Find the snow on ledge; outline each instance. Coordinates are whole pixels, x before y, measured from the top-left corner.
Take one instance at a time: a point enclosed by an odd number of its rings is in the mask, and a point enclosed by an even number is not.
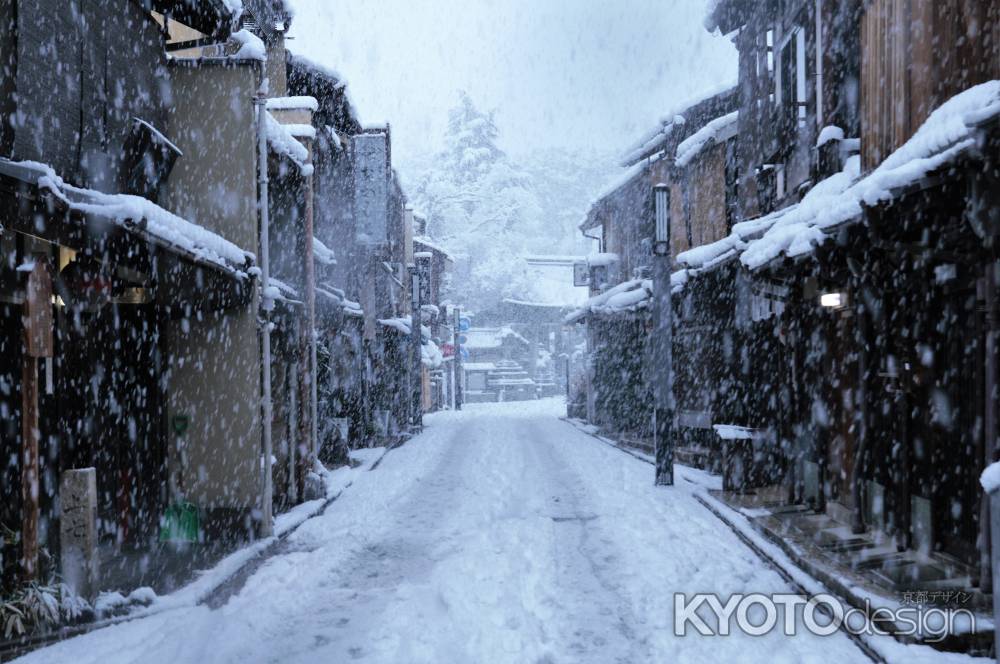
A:
[[[305,146],[300,143],[290,129],[276,120],[271,113],[265,111],[266,132],[269,145],[277,154],[288,158],[299,167],[301,174],[306,177],[313,174],[313,167],[309,162],[309,153]]]
[[[124,227],[131,229],[137,228],[204,261],[215,265],[243,278],[248,276],[244,269],[255,259],[254,255],[204,227],[175,215],[143,197],[126,194],[108,194],[94,190],[75,187],[66,183],[46,164],[31,161],[15,162],[0,158],[0,171],[26,170],[37,176],[37,185],[49,191],[71,209],[83,213],[107,218]]]
[[[231,39],[240,45],[238,50],[229,59],[266,61],[267,60],[265,43],[258,37],[246,29],[242,29],[232,34]]]
[[[635,279],[621,283],[606,291],[590,298],[584,306],[567,315],[564,319],[564,324],[571,325],[581,321],[591,314],[606,316],[634,312],[647,309],[651,306],[654,293],[653,281],[646,279]],[[687,270],[678,270],[671,275],[671,295],[682,291],[688,279]]]
[[[985,492],[991,494],[1000,489],[1000,462],[994,462],[985,468],[980,477],[980,482]]]
[[[311,96],[289,96],[281,97],[269,98],[266,103],[267,110],[307,110],[315,112],[318,110],[319,106],[317,99]]]
[[[976,125],[1000,115],[1000,81],[994,80],[971,88],[955,96],[936,109],[912,137],[866,177],[860,177],[860,159],[857,155],[846,160],[844,170],[813,187],[799,203],[757,219],[736,224],[731,235],[716,242],[694,248],[678,255],[677,262],[695,272],[708,270],[737,257],[746,268],[756,271],[782,256],[794,258],[812,253],[816,247],[828,240],[833,229],[861,218],[864,206],[871,207],[892,199],[894,191],[917,182],[931,172],[941,168],[975,146]],[[835,127],[823,131],[830,141],[838,134]]]
[[[334,265],[337,263],[334,252],[330,249],[322,242],[313,235],[313,249],[314,259],[322,265]]]

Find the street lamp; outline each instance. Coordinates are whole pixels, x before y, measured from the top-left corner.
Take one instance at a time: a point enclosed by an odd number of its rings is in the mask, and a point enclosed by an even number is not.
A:
[[[654,406],[653,422],[656,465],[655,485],[668,486],[674,484],[673,461],[674,444],[673,435],[674,411],[672,357],[672,320],[670,234],[670,191],[668,185],[661,183],[654,186],[654,202],[656,222],[656,233],[654,245],[653,269],[654,325],[652,333],[652,375]]]

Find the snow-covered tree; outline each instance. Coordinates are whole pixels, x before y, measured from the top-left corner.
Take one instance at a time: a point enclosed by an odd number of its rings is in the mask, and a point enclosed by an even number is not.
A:
[[[447,245],[457,256],[456,277],[460,297],[484,307],[504,297],[534,300],[549,299],[540,291],[537,275],[521,260],[526,254],[579,253],[585,250],[576,226],[605,176],[608,159],[551,149],[513,158],[498,146],[500,136],[494,112],[482,112],[464,91],[451,111],[442,150],[425,162],[413,164],[415,186],[411,188],[416,206],[428,217],[428,231]]]

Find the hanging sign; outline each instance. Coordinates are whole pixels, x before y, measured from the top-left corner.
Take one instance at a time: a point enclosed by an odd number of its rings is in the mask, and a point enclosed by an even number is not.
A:
[[[44,262],[39,260],[34,263],[28,275],[24,307],[24,316],[25,354],[35,358],[53,357],[53,333],[52,288],[51,278]]]

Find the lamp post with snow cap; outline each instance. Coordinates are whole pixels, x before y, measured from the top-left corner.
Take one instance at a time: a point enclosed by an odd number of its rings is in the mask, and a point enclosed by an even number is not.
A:
[[[651,340],[652,377],[654,402],[653,423],[656,468],[655,485],[670,485],[674,484],[673,462],[674,444],[673,435],[674,413],[672,350],[671,254],[670,250],[669,187],[662,182],[654,186],[654,207],[656,226],[653,263],[653,328]]]

